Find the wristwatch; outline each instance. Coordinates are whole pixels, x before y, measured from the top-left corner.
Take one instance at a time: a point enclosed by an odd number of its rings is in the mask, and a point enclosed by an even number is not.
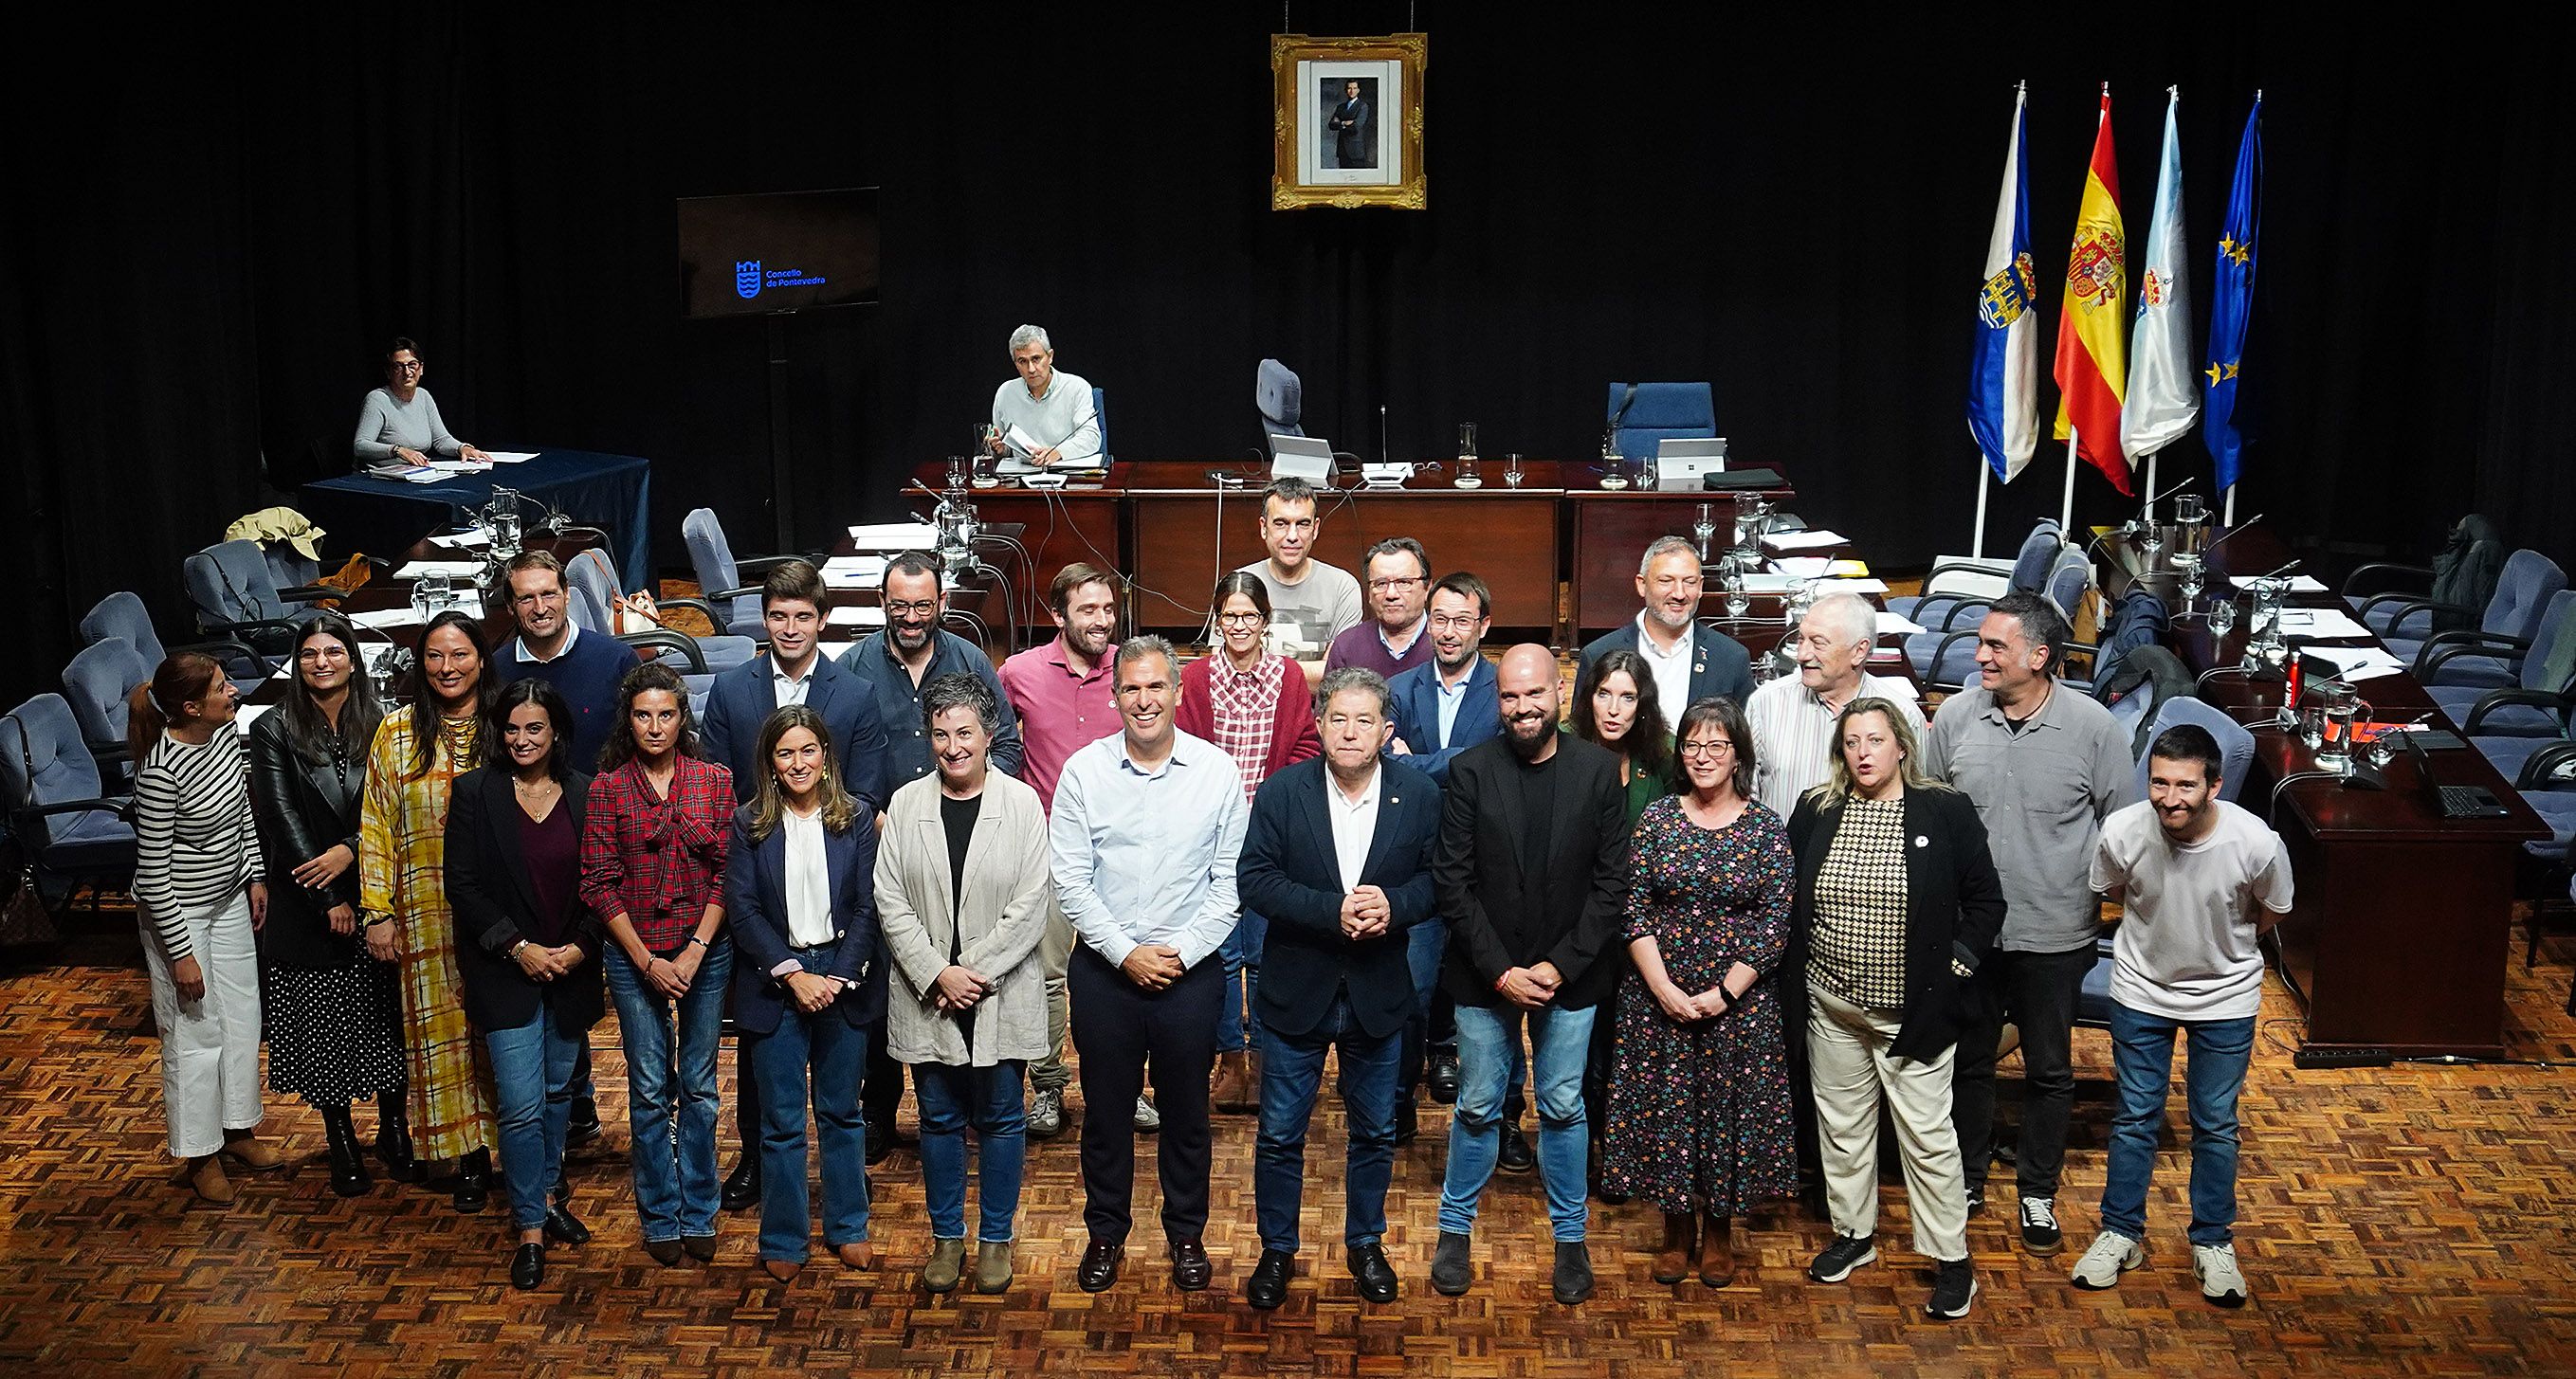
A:
[[[521,951],[529,945],[529,940],[522,938],[513,943],[505,952],[505,957],[514,961],[518,959]]]

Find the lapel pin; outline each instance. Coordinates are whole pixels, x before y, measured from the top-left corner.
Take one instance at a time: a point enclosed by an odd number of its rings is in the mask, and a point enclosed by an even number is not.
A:
[[[1917,835],[1914,840],[1914,845],[1918,848],[1923,848],[1928,847],[1928,837],[1924,835]]]

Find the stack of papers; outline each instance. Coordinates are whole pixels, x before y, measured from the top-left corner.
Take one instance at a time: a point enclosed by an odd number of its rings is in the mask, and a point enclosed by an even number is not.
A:
[[[1821,589],[1819,593],[1846,593],[1863,596],[1874,594],[1885,594],[1889,587],[1883,580],[1873,577],[1857,577],[1853,578],[1837,578],[1827,581],[1828,587]]]
[[[2366,640],[2372,637],[2370,630],[2343,610],[2332,608],[2285,608],[2282,614],[2281,626],[2285,637],[2308,639]]]
[[[2331,592],[2322,581],[2310,576],[2302,574],[2291,576],[2288,581],[2288,592],[2296,594],[2323,594]]]
[[[488,451],[486,453],[494,463],[502,464],[521,463],[534,459],[542,452],[522,452]]]
[[[483,562],[474,560],[448,561],[417,560],[406,563],[393,574],[395,580],[416,580],[432,572],[444,573],[453,578],[471,579],[483,569]]]
[[[827,588],[846,589],[874,588],[883,578],[888,561],[884,555],[833,556],[823,564],[819,572]]]
[[[1922,633],[1929,629],[1902,615],[1882,610],[1876,613],[1876,634],[1881,637]]]
[[[931,524],[907,522],[853,525],[848,530],[854,546],[863,551],[896,552],[918,549],[926,550],[935,547],[938,539],[938,530]]]
[[[1810,530],[1804,531],[1774,533],[1763,537],[1762,543],[1765,548],[1777,552],[1823,549],[1847,544],[1846,538],[1829,530]]]
[[[885,620],[883,608],[875,605],[844,605],[831,608],[826,620],[828,626],[883,627]]]
[[[429,484],[441,482],[448,476],[432,466],[393,466],[372,468],[365,471],[366,476],[387,480],[396,480],[418,484]]]
[[[1829,557],[1785,557],[1770,562],[1771,570],[1798,578],[1824,578],[1834,561]]]
[[[425,467],[445,473],[464,473],[481,472],[489,469],[491,465],[485,462],[460,459],[434,459],[427,462]]]
[[[2346,648],[2316,646],[2302,648],[2303,654],[2314,656],[2335,665],[2338,678],[2348,681],[2360,681],[2402,672],[2406,666],[2397,656],[2378,647]]]
[[[356,626],[376,630],[423,625],[427,620],[418,610],[409,606],[349,614],[350,621]]]

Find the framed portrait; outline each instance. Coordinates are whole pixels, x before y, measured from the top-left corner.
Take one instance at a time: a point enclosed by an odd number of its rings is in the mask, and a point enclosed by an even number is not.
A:
[[[1275,101],[1273,208],[1378,206],[1423,210],[1428,188],[1423,166],[1424,74],[1427,63],[1427,34],[1410,33],[1365,37],[1272,36]]]

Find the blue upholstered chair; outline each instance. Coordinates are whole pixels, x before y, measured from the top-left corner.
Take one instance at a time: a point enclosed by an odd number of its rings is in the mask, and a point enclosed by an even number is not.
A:
[[[43,693],[0,716],[0,808],[5,808],[9,829],[35,870],[40,895],[52,911],[58,898],[66,902],[85,881],[90,886],[93,914],[101,884],[130,885],[136,854],[135,834],[126,814],[130,801],[106,796],[98,765],[83,743],[81,730],[69,704],[60,695]]]
[[[575,624],[587,630],[605,632],[611,625],[610,606],[623,595],[614,563],[603,548],[589,547],[575,554],[565,566]],[[759,644],[749,637],[729,634],[695,637],[665,628],[617,635],[631,645],[655,648],[657,655],[673,653],[689,664],[690,673],[719,672],[747,662],[757,654]],[[723,625],[703,599],[670,598],[657,600],[660,608],[691,607],[707,616],[711,626]]]
[[[801,556],[783,555],[735,558],[719,518],[709,508],[699,508],[685,515],[682,531],[706,606],[723,612],[721,617],[710,616],[711,623],[734,635],[765,639],[759,584],[748,581],[766,577],[775,567]]]
[[[1263,432],[1262,453],[1270,453],[1269,436],[1274,434],[1302,437],[1302,386],[1298,375],[1278,360],[1266,358],[1259,363],[1256,373],[1256,405]]]
[[[2347,577],[2340,593],[2349,607],[2375,632],[2421,638],[2431,631],[2470,628],[2492,594],[2506,556],[2500,528],[2485,516],[2470,513],[2455,524],[2430,567],[2376,562],[2358,567]]]
[[[237,638],[271,659],[288,655],[303,623],[318,614],[317,600],[336,596],[336,591],[310,588],[280,589],[257,543],[236,539],[208,547],[183,561],[183,579],[201,633]]]
[[[1965,594],[1938,591],[1938,582],[1945,573],[1970,573],[1991,578],[1990,567],[1981,564],[1953,562],[1936,565],[1924,578],[1921,595],[1888,597],[1887,609],[1936,631],[1981,621],[1987,600]],[[2009,589],[2036,592],[2044,583],[2065,540],[2056,519],[2041,518],[2018,549],[2008,580]]]
[[[2414,676],[2425,684],[2494,688],[2513,686],[2553,596],[2568,586],[2563,569],[2538,551],[2517,550],[2507,561],[2475,630],[2440,631],[2421,638],[2389,633],[2382,637],[2391,652],[2412,662]]]
[[[2218,744],[2223,762],[2219,799],[2236,801],[2249,768],[2254,747],[2253,735],[2222,710],[2195,697],[2179,696],[2160,704],[2150,722],[2149,743],[2168,728],[2187,722],[2207,729]],[[2081,984],[2076,1025],[2102,1029],[2109,1028],[2110,1005],[2109,984],[2114,963],[2112,938],[2106,934],[2097,941],[2097,961]],[[2136,767],[2136,793],[2141,800],[2146,796],[2150,754],[2141,749]]]
[[[1110,433],[1106,410],[1105,389],[1095,385],[1092,390],[1095,407],[1095,414],[1100,448],[1098,462],[1101,468],[1106,469],[1113,461],[1113,453],[1110,447]]]
[[[130,643],[121,638],[105,638],[82,649],[65,667],[62,677],[67,701],[80,728],[84,742],[117,792],[123,793],[131,776],[126,737],[132,691],[151,677],[154,667],[146,664]]]
[[[2513,685],[2495,689],[2448,683],[2431,684],[2427,691],[2436,704],[2471,737],[2540,738],[2562,735],[2570,712],[2570,692],[2576,692],[2576,590],[2561,590],[2551,596],[2528,652],[2521,657]]]
[[[1904,651],[1919,681],[1926,689],[1959,689],[1976,675],[1975,654],[1977,628],[1983,617],[1982,605],[1974,618],[1943,618],[1950,631],[1933,630],[1907,635]],[[2040,591],[2071,624],[2093,580],[2090,559],[2083,549],[2067,545],[2057,552]],[[2092,652],[2094,645],[2070,642],[2066,652]]]
[[[171,651],[200,651],[223,662],[237,689],[247,695],[274,671],[265,658],[235,638],[165,648],[139,596],[126,590],[107,595],[82,618],[77,629],[85,647],[113,637],[127,642],[144,665],[147,677]]]
[[[1614,430],[1613,441],[1620,455],[1631,460],[1656,455],[1661,439],[1708,439],[1717,436],[1712,385],[1706,382],[1648,382],[1633,384],[1612,381],[1608,386],[1606,419]]]

